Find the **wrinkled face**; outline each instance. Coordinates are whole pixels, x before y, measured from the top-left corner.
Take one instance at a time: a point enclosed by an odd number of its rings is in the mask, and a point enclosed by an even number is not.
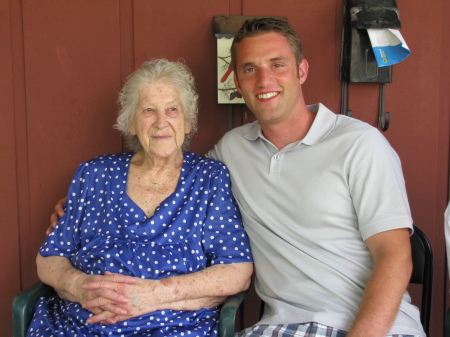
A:
[[[140,90],[140,104],[135,112],[133,120],[130,126],[130,133],[137,136],[144,150],[148,155],[160,158],[166,158],[171,156],[178,155],[182,152],[182,146],[185,139],[185,135],[190,132],[190,125],[186,118],[179,99],[178,91],[174,85],[160,80],[149,84]]]
[[[246,104],[262,124],[274,123],[285,120],[291,116],[298,113],[302,98],[301,84],[307,79],[307,63],[303,61],[298,65],[286,37],[280,34],[272,32],[245,38],[239,43],[236,56],[237,66],[235,73],[235,83],[238,90],[243,96]]]

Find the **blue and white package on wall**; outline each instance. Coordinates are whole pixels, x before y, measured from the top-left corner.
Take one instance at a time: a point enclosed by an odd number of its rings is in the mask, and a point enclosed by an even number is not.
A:
[[[395,64],[400,62],[404,60],[411,53],[405,41],[400,33],[398,29],[367,29],[368,34],[370,39],[377,63],[379,67],[387,66]]]

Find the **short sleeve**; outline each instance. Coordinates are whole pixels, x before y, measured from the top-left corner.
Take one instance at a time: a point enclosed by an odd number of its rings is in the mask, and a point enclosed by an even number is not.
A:
[[[219,169],[215,172],[211,174],[210,196],[207,213],[204,226],[202,243],[210,265],[243,262],[252,262],[252,259],[247,235],[242,225],[240,214],[236,203],[232,194],[229,173],[225,166],[221,164]]]
[[[374,128],[360,136],[355,142],[347,164],[348,174],[348,182],[354,206],[358,219],[360,231],[364,240],[373,235],[384,231],[399,228],[412,228],[412,221],[400,159],[397,154],[380,132]]]
[[[81,248],[81,225],[85,211],[89,182],[89,163],[84,163],[78,167],[74,175],[68,191],[68,198],[65,205],[65,215],[61,217],[57,225],[43,243],[39,251],[40,255],[45,257],[50,256],[61,256],[69,258],[75,254]]]

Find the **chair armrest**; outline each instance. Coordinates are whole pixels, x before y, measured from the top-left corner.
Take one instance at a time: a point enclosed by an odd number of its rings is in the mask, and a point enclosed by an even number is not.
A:
[[[450,337],[450,308],[448,308],[445,315],[445,329],[444,336],[446,337]]]
[[[33,316],[35,310],[35,306],[39,298],[44,297],[49,297],[55,293],[53,288],[41,282],[38,282],[16,295],[13,301],[12,309],[13,315],[13,337],[24,337],[26,334],[29,325]]]
[[[236,315],[239,308],[242,304],[247,293],[247,291],[244,291],[229,297],[227,299],[222,306],[220,314],[219,327],[219,337],[233,337],[235,329],[235,325]]]

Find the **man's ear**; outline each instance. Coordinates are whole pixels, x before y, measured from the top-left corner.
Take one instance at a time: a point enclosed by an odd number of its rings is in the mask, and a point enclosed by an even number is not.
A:
[[[300,84],[302,84],[306,81],[308,74],[309,65],[306,59],[302,59],[299,65],[298,71],[299,75]]]
[[[239,80],[238,80],[236,72],[233,72],[234,75],[233,78],[235,85],[236,88],[238,92],[242,95],[241,88],[240,90]]]

